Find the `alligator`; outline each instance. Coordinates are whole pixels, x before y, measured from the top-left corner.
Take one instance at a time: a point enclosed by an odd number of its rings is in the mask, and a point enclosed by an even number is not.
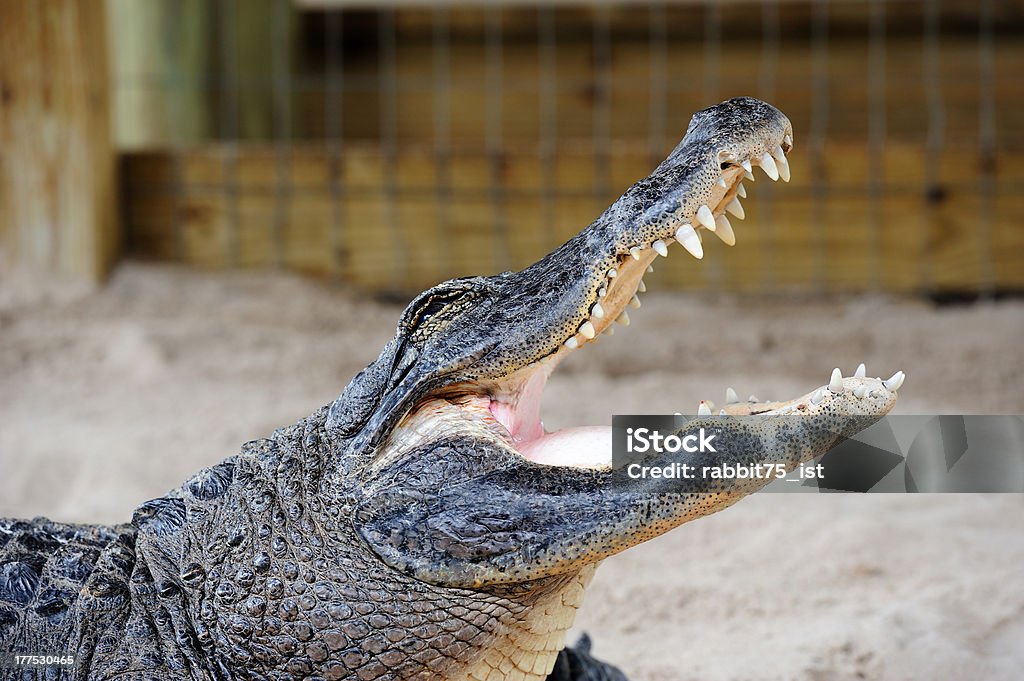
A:
[[[332,403],[200,472],[166,495],[139,505],[129,523],[109,527],[63,524],[43,519],[0,521],[0,649],[11,655],[53,655],[65,658],[45,667],[15,666],[25,658],[6,658],[4,678],[153,679],[563,680],[624,679],[619,670],[590,656],[587,643],[567,648],[565,638],[597,565],[605,558],[733,503],[766,482],[697,480],[680,488],[616,486],[611,461],[611,426],[589,426],[546,433],[539,416],[545,382],[560,361],[628,319],[626,309],[645,288],[641,278],[674,242],[701,259],[705,233],[734,244],[735,234],[725,212],[743,218],[740,201],[757,165],[771,178],[788,180],[793,127],[778,109],[752,98],[735,98],[695,113],[681,142],[652,173],[632,186],[587,228],[521,272],[448,280],[418,295],[402,313],[395,335]],[[847,430],[890,411],[904,377],[868,378],[862,365],[851,377],[835,370],[828,384],[786,402],[740,402],[732,390],[718,414],[704,401],[679,432],[708,427],[736,446],[720,461],[779,462],[789,471],[823,453]],[[785,425],[769,425],[774,415],[789,415]]]

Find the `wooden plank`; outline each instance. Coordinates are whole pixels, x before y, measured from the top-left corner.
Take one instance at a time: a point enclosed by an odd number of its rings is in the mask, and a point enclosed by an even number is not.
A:
[[[327,81],[323,51],[325,22],[292,17],[286,0],[255,0],[245,3],[138,3],[131,0],[109,0],[117,75],[116,110],[120,140],[134,148],[170,141],[192,143],[214,132],[256,142],[279,137],[322,138],[325,133],[325,90],[313,87],[317,80]],[[763,18],[753,2],[731,2],[716,9],[729,34],[713,65],[705,62],[711,52],[702,40],[706,7],[688,4],[664,8],[667,31],[667,118],[673,131],[682,128],[693,110],[709,103],[702,80],[712,74],[720,97],[743,93],[768,96],[789,114],[799,131],[808,129],[814,101],[808,84],[814,74],[811,40],[812,2],[782,3],[779,13],[781,37],[772,92],[763,91],[762,58]],[[494,129],[492,111],[501,111],[497,135],[509,146],[538,137],[541,124],[541,75],[535,8],[504,8],[500,14],[502,26],[501,87],[489,98],[486,50],[487,7],[450,6],[450,89],[446,109],[454,142],[480,149]],[[824,73],[828,86],[828,134],[863,139],[868,126],[869,14],[863,2],[831,3],[827,12],[829,40]],[[651,115],[651,49],[649,8],[624,6],[607,10],[610,30],[610,133],[613,139],[646,140]],[[593,138],[599,80],[605,75],[595,62],[593,40],[594,8],[562,7],[555,10],[557,55],[552,75],[556,88],[555,131],[559,140]],[[441,101],[432,38],[436,12],[404,9],[396,12],[396,127],[399,141],[429,146],[435,133],[436,104]],[[884,105],[890,135],[920,135],[926,125],[924,20],[925,2],[917,0],[886,5]],[[981,83],[976,7],[968,0],[941,2],[939,70],[948,136],[977,135]],[[1024,43],[1016,38],[1024,15],[1011,3],[996,3],[994,45],[996,126],[999,143],[1024,147],[1024,118],[1014,115],[1024,105],[1019,66],[1024,60]],[[342,105],[343,134],[349,139],[380,139],[381,66],[371,41],[346,56]],[[360,13],[343,20],[343,26],[363,24],[372,33],[375,15]],[[287,78],[281,66],[294,61],[292,94],[279,92]],[[236,93],[237,115],[223,109],[230,99],[223,88]],[[230,33],[211,34],[219,20]],[[300,27],[306,53],[297,55]],[[278,130],[291,115],[290,130]],[[223,40],[235,49],[224,53]]]
[[[335,255],[329,247],[332,209],[330,197],[323,195],[304,196],[301,201],[291,200],[288,205],[288,227],[284,244],[283,263],[286,268],[304,273],[322,275],[330,273],[335,270]]]
[[[450,49],[450,87],[443,112],[435,75],[435,52],[429,43],[401,43],[397,49],[396,135],[401,144],[430,147],[434,141],[437,115],[447,115],[454,149],[478,152],[495,144],[511,147],[536,143],[542,132],[541,82],[543,73],[536,41],[521,40],[502,45],[501,88],[489,95],[487,65],[483,44],[455,41]],[[751,67],[762,60],[760,41],[730,41],[718,60],[717,97],[742,94],[767,96],[790,117],[799,136],[811,128],[816,93],[808,85],[816,73],[809,36],[796,34],[778,54],[774,91],[764,95],[760,69]],[[873,105],[869,95],[870,54],[863,35],[843,35],[830,40],[824,68],[827,90],[826,132],[829,138],[846,141],[867,139]],[[881,95],[888,138],[909,141],[923,137],[929,125],[923,36],[902,34],[885,40],[887,70]],[[601,105],[596,87],[604,75],[595,63],[590,40],[559,43],[552,77],[556,90],[553,120],[546,121],[559,141],[595,141],[595,114]],[[611,47],[608,114],[610,139],[647,145],[651,115],[651,47],[643,40],[613,42]],[[977,139],[982,85],[977,38],[969,35],[942,35],[938,84],[945,114],[944,135],[947,140]],[[697,84],[709,66],[705,46],[699,41],[672,40],[667,47],[665,92],[667,136],[674,137],[684,128],[692,112],[708,104],[708,95]],[[994,98],[996,134],[1001,145],[1024,150],[1024,119],[1015,113],[1024,107],[1024,89],[1017,65],[1024,63],[1024,41],[998,38],[994,45]],[[380,91],[346,91],[341,103],[347,137],[377,139]],[[316,89],[314,80],[296,112],[307,137],[324,135],[324,89]],[[372,59],[349,63],[345,78],[375,83],[379,75]],[[492,116],[501,114],[497,126]]]
[[[347,241],[352,244],[347,261],[348,267],[343,276],[351,283],[374,290],[384,291],[396,289],[396,279],[401,279],[401,284],[405,282],[404,271],[405,263],[403,257],[407,250],[399,250],[396,243],[390,237],[391,212],[380,193],[365,192],[354,196],[345,202],[345,220]]]
[[[10,260],[30,267],[97,280],[105,276],[119,251],[119,232],[115,215],[115,159],[111,146],[106,48],[105,6],[102,0],[41,0],[37,2],[0,2],[0,150],[0,244]]]
[[[237,254],[238,266],[248,268],[273,268],[277,261],[273,236],[274,199],[269,193],[242,192],[238,197]]]
[[[217,269],[226,267],[229,262],[227,231],[227,203],[223,195],[185,196],[182,209],[183,223],[181,227],[183,258],[188,262],[204,268]]]
[[[609,12],[615,32],[633,35],[647,35],[651,0],[562,0],[557,5],[559,28],[566,32],[588,31],[596,11]],[[437,0],[296,0],[296,6],[305,12],[393,8],[399,37],[409,39],[422,38],[430,32],[432,13],[438,6]],[[479,33],[484,7],[500,8],[502,33],[516,35],[536,30],[536,0],[492,0],[485,4],[448,3],[452,32],[459,37]],[[753,0],[719,0],[715,5],[731,35],[759,36],[763,30],[763,19]],[[663,3],[668,22],[679,22],[679,33],[688,38],[701,35],[708,0],[668,0]],[[830,30],[839,33],[864,32],[868,29],[870,18],[864,1],[830,2],[828,17]],[[887,31],[893,33],[921,31],[922,0],[902,0],[885,6]],[[806,0],[778,0],[782,32],[806,31],[813,11],[813,2]],[[970,0],[945,0],[939,8],[943,21],[958,21],[969,26],[978,21],[977,3]],[[996,3],[992,9],[997,25],[1019,26],[1021,22],[1019,8],[1012,3]]]
[[[447,162],[450,184],[440,188],[438,159],[428,150],[403,152],[390,162],[374,147],[347,146],[341,175],[349,184],[340,198],[332,195],[328,160],[321,146],[294,147],[287,159],[292,184],[282,195],[275,179],[282,160],[269,147],[239,147],[237,197],[216,181],[222,149],[198,149],[183,156],[186,184],[180,188],[184,260],[206,267],[267,267],[281,260],[285,267],[319,275],[337,276],[372,290],[413,291],[451,276],[497,272],[506,267],[523,267],[588,224],[636,178],[650,169],[650,162],[631,146],[612,147],[609,159],[613,180],[605,195],[594,190],[598,174],[593,153],[585,144],[557,149],[553,187],[543,186],[538,150],[525,148],[496,159],[485,156],[454,156]],[[985,164],[972,148],[950,148],[934,159],[934,186],[926,187],[928,157],[918,145],[891,143],[874,160],[864,145],[830,142],[816,160],[798,145],[791,157],[792,183],[771,184],[759,170],[757,182],[748,183],[747,220],[733,220],[739,246],[727,249],[712,235],[704,236],[708,257],[700,263],[683,259],[664,264],[655,279],[670,287],[711,288],[740,291],[795,290],[824,292],[877,291],[979,290],[983,287],[1024,289],[1022,216],[1024,212],[1024,171],[1006,153]],[[127,187],[126,216],[131,242],[142,255],[166,257],[173,252],[174,189],[162,167],[172,162],[169,155],[143,154],[124,160]],[[272,216],[283,200],[288,222],[280,244],[274,239]],[[232,201],[238,202],[237,253],[230,252]],[[985,203],[981,172],[991,171],[992,200]],[[335,250],[332,229],[342,228],[343,250]],[[872,194],[870,178],[880,172],[879,194]],[[986,206],[991,215],[989,224],[978,224]]]
[[[991,236],[992,278],[992,286],[994,290],[1005,289],[1019,293],[1024,290],[1024,262],[1021,239],[1022,225],[1022,212],[1024,212],[1024,200],[1021,200],[1021,186],[1011,191],[1003,190],[997,194],[994,203],[994,217]]]

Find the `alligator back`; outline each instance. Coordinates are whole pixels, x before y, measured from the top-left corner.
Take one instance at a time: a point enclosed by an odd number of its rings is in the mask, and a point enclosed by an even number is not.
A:
[[[80,671],[89,663],[81,657],[91,655],[89,641],[96,632],[83,631],[81,612],[99,607],[107,615],[106,619],[122,617],[127,601],[127,579],[134,563],[134,528],[130,526],[109,527],[55,523],[43,517],[31,521],[0,519],[0,652],[21,655],[77,655],[74,666]]]

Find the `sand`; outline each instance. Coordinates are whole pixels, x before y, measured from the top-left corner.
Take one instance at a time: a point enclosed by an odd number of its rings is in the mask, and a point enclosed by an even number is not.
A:
[[[605,562],[587,596],[576,629],[591,632],[597,654],[618,663],[635,679],[807,679],[1020,679],[1024,660],[1024,498],[1018,495],[759,495]],[[197,470],[330,401],[391,335],[400,307],[370,301],[350,290],[280,274],[210,274],[136,263],[123,265],[108,286],[98,291],[6,271],[0,280],[0,516],[46,515],[62,521],[123,522],[139,502],[160,495]],[[635,325],[570,358],[553,376],[543,409],[548,427],[607,423],[611,413],[692,412],[700,398],[721,400],[725,385],[766,398],[788,398],[826,382],[833,365],[850,372],[864,360],[872,376],[902,369],[909,374],[897,410],[902,413],[1024,413],[1024,304],[1018,301],[938,308],[919,302],[881,298],[746,300],[722,296],[659,294],[655,273],[643,308],[631,313]]]

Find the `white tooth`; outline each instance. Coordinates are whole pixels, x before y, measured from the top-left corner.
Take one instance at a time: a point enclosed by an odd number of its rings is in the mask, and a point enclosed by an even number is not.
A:
[[[854,374],[854,378],[866,378],[866,367],[864,363],[860,363]]]
[[[791,147],[792,145],[792,139],[791,135],[788,134],[784,136],[784,144],[787,146]]]
[[[641,293],[647,292],[647,288],[643,280],[641,279],[638,285],[638,286],[637,290]]]
[[[604,311],[602,307],[598,301],[592,306],[591,312],[593,317],[599,319],[604,317]]]
[[[748,397],[748,402],[756,403],[760,402],[759,398],[756,395],[752,394]]]
[[[741,220],[745,218],[745,212],[738,198],[735,197],[726,205],[725,210]]]
[[[723,176],[719,176],[717,183],[720,187],[727,188],[727,184]]]
[[[657,253],[663,257],[668,257],[668,249],[666,243],[660,239],[653,242],[652,247]]]
[[[608,270],[607,274],[607,278],[613,278],[617,276],[617,270],[616,268],[612,268]]]
[[[784,158],[778,162],[778,168],[781,179],[785,182],[790,182],[791,176],[790,168],[788,160]]]
[[[607,290],[605,287],[601,287],[598,293],[600,298],[601,297],[605,297],[607,294]]]
[[[898,391],[903,384],[905,379],[905,375],[903,371],[897,371],[893,376],[883,382],[883,384],[887,390],[894,392]]]
[[[750,160],[745,160],[741,162],[741,165],[746,172],[747,173],[752,175],[752,165]]]
[[[790,173],[789,162],[781,146],[777,146],[773,154],[777,163],[781,178],[786,182],[790,182]]]
[[[820,404],[823,400],[825,396],[824,390],[822,388],[818,388],[811,396],[810,399],[811,403],[815,405]]]
[[[727,387],[725,394],[726,396],[726,403],[729,404],[738,403],[739,401],[738,395],[732,387]]]
[[[773,181],[777,181],[779,178],[779,173],[775,162],[770,153],[765,152],[760,158],[759,162],[762,169]]]
[[[854,388],[853,393],[857,398],[864,398],[868,393],[868,387],[862,384]]]
[[[576,349],[579,345],[577,338],[574,336],[566,340],[564,344],[567,347],[571,349]]]
[[[640,260],[640,248],[635,246],[629,249],[630,255],[636,260]]]
[[[703,255],[703,249],[700,241],[693,227],[689,224],[685,224],[676,231],[675,237],[691,255],[698,259],[702,259]]]
[[[640,308],[642,304],[638,296],[634,295],[631,299],[629,303],[630,306],[636,309]]]
[[[711,210],[706,205],[702,205],[698,210],[696,214],[696,218],[703,226],[713,232],[716,228],[714,216]]]
[[[756,179],[752,172],[746,171],[744,171],[744,179],[748,180],[752,182],[756,181]]]
[[[588,339],[592,339],[595,337],[596,333],[595,327],[593,325],[590,321],[586,321],[580,326],[579,331]]]
[[[715,233],[723,242],[730,246],[735,245],[736,240],[734,232],[729,221],[725,215],[720,215],[716,217],[716,228]]]
[[[724,408],[719,412],[719,416],[726,416],[727,414]]]
[[[828,387],[831,392],[836,393],[842,393],[844,390],[842,373],[839,368],[835,368],[831,375],[830,382]]]
[[[697,414],[699,416],[709,416],[712,414],[711,410],[706,402],[702,401],[698,405]]]
[[[625,326],[629,326],[630,320],[627,311],[623,310],[615,321]]]
[[[614,327],[609,325],[602,333],[605,335],[611,336],[614,335]]]
[[[646,271],[649,273],[653,273],[654,269],[652,265],[649,264],[647,267]]]
[[[747,198],[747,193],[744,186],[741,182],[737,188],[737,196],[743,198]]]

